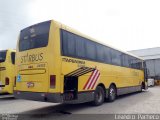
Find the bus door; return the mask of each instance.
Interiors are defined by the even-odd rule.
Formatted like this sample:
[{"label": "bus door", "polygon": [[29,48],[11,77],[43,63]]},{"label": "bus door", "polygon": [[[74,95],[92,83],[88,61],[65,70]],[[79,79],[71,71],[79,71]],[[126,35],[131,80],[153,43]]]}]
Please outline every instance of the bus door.
[{"label": "bus door", "polygon": [[84,67],[80,67],[82,68],[78,68],[78,69],[71,72],[64,76],[64,100],[73,100],[78,99],[78,85],[79,81],[78,83],[78,78],[83,75],[93,71],[95,70],[94,68]]},{"label": "bus door", "polygon": [[77,94],[78,92],[78,77],[76,76],[65,76],[64,79],[64,90],[65,100],[73,100],[78,98]]}]

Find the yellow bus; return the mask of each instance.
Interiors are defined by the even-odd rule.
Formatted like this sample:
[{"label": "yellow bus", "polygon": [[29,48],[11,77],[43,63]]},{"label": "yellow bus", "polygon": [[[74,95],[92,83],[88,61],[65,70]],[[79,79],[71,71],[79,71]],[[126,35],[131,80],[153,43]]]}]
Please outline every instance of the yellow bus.
[{"label": "yellow bus", "polygon": [[16,54],[15,50],[0,50],[0,91],[1,95],[3,93],[8,93],[12,94],[13,93],[13,89],[15,82],[15,52]]},{"label": "yellow bus", "polygon": [[115,101],[116,96],[133,92],[140,91],[145,88],[145,83],[144,65],[145,65],[143,60],[137,57],[109,46],[101,43],[71,28],[53,20],[36,24],[21,30],[19,39],[17,45],[17,55],[16,53],[17,60],[16,64],[17,68],[17,76],[16,85],[14,93],[15,97],[18,98],[38,101],[42,101],[60,103],[80,103],[87,102],[91,101],[94,105],[101,105],[106,98],[110,101]]}]

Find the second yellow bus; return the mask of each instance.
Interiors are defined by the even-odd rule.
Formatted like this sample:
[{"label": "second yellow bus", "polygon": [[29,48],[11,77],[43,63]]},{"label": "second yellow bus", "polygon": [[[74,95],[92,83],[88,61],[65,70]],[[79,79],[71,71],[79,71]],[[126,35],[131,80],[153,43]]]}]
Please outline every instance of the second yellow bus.
[{"label": "second yellow bus", "polygon": [[16,74],[15,69],[15,52],[16,54],[15,50],[0,50],[0,93],[8,93],[12,94],[13,92],[13,90],[15,82],[15,72]]}]

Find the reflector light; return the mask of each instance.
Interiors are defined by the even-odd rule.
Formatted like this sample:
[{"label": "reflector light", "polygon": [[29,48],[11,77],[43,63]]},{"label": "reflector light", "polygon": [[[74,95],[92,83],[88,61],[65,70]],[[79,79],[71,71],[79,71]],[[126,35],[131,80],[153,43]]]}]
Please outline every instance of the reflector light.
[{"label": "reflector light", "polygon": [[9,78],[7,76],[5,79],[5,85],[9,85]]},{"label": "reflector light", "polygon": [[15,88],[16,86],[16,81],[17,77],[15,75],[14,86]]},{"label": "reflector light", "polygon": [[55,88],[56,82],[56,76],[54,75],[50,75],[50,88]]}]

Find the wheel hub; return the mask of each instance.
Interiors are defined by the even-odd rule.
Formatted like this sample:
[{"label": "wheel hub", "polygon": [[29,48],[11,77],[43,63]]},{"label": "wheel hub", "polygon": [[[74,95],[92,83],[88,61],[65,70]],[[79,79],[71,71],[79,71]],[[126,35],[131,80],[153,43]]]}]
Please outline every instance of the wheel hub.
[{"label": "wheel hub", "polygon": [[115,91],[112,87],[110,90],[110,95],[113,100],[115,97]]}]

